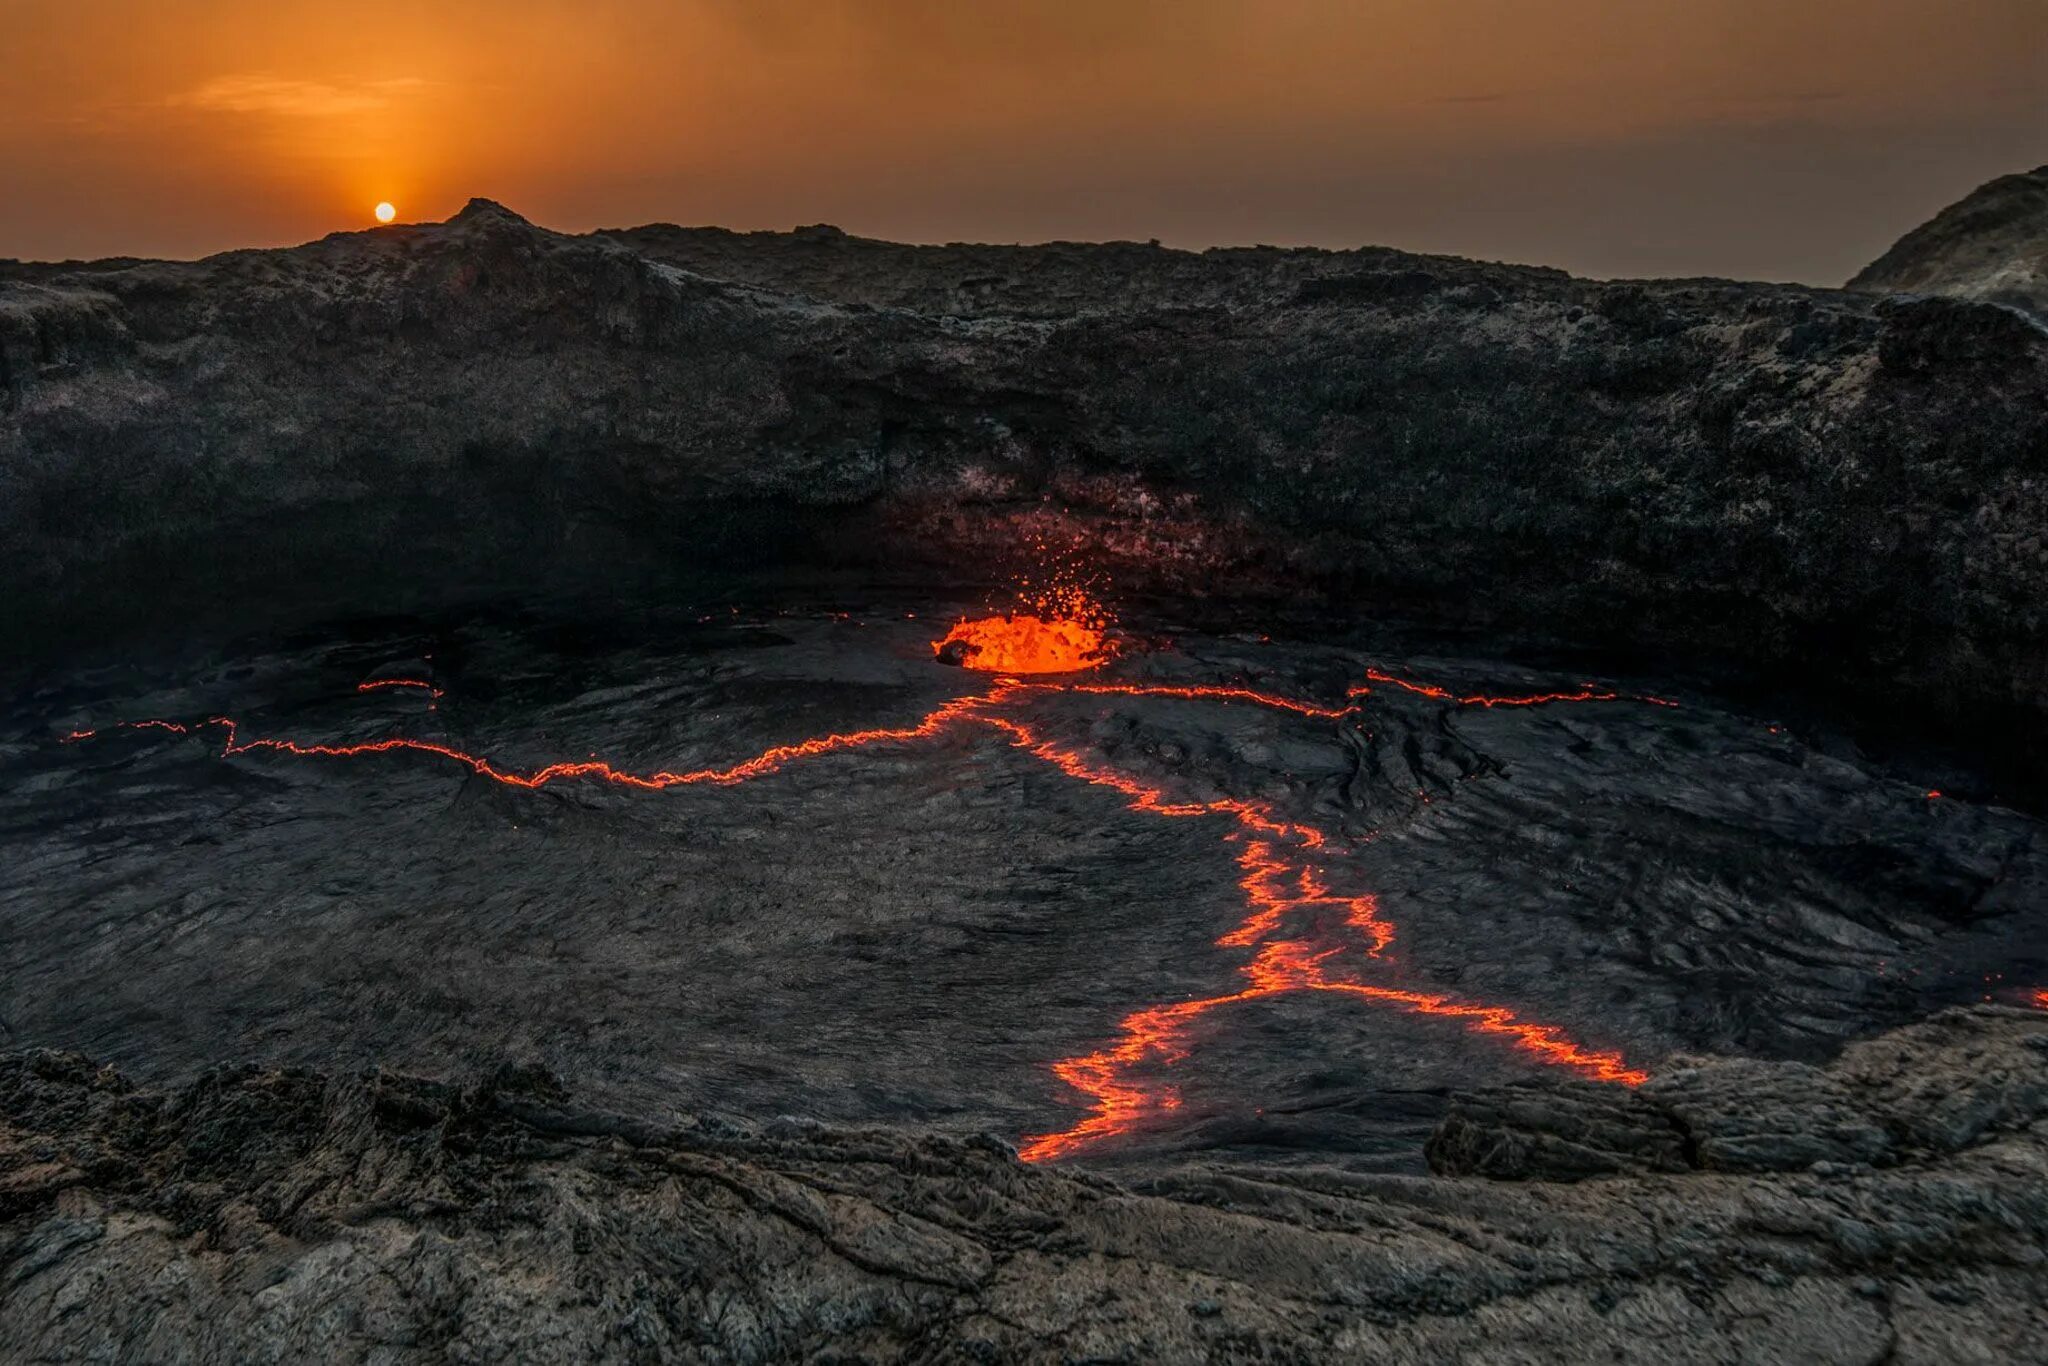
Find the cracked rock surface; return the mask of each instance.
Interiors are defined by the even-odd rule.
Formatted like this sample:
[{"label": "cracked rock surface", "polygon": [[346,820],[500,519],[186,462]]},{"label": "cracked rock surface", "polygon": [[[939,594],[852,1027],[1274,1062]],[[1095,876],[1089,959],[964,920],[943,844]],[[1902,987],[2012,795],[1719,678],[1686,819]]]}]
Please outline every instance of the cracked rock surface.
[{"label": "cracked rock surface", "polygon": [[[1199,1167],[1125,1183],[1021,1166],[1001,1142],[804,1125],[651,1124],[584,1109],[548,1074],[512,1068],[461,1086],[391,1074],[218,1069],[183,1088],[152,1092],[79,1055],[37,1051],[0,1057],[0,1354],[12,1359],[278,1360],[998,1360],[1522,1360],[1928,1362],[2037,1360],[2048,1326],[2048,1014],[1986,1006],[1950,1012],[1854,1047],[1820,1074],[1792,1064],[1673,1070],[1621,1110],[1587,1105],[1571,1083],[1470,1098],[1431,1146],[1443,1171],[1464,1170],[1482,1128],[1494,1149],[1570,1134],[1575,1150],[1612,1154],[1615,1174],[1591,1177],[1579,1160],[1529,1156],[1512,1182]],[[1787,1129],[1884,1136],[1881,1150],[1845,1136],[1825,1159],[1771,1145]],[[1682,1134],[1715,1133],[1721,1153],[1644,1148],[1658,1119]]]},{"label": "cracked rock surface", "polygon": [[[801,762],[741,784],[641,792],[590,779],[511,789],[434,753],[221,756],[219,735],[117,729],[69,744],[65,734],[126,719],[237,717],[245,735],[335,745],[402,737],[443,744],[520,771],[595,755],[633,772],[727,764],[807,736],[907,724],[988,681],[933,661],[929,642],[956,607],[923,598],[874,612],[720,613],[612,637],[485,620],[325,633],[179,667],[141,663],[51,679],[11,708],[0,738],[0,1028],[10,1045],[77,1049],[154,1084],[181,1082],[222,1061],[466,1075],[510,1057],[542,1063],[605,1108],[995,1132],[1014,1142],[1076,1122],[1088,1101],[1049,1068],[1109,1042],[1132,1010],[1238,990],[1252,951],[1218,944],[1249,914],[1231,821],[1151,815],[974,725]],[[1823,1065],[1846,1043],[1949,1006],[2048,982],[2048,836],[2037,817],[1990,801],[1925,795],[1930,781],[1828,736],[1689,690],[1671,707],[1633,701],[1466,707],[1382,683],[1339,719],[1213,699],[1047,692],[1008,711],[1090,762],[1183,800],[1248,799],[1328,834],[1316,875],[1334,895],[1370,895],[1394,937],[1378,960],[1333,931],[1331,968],[1365,982],[1505,1007],[1646,1067],[1672,1054]],[[1184,1062],[1146,1061],[1131,1080],[1173,1088],[1179,1103],[1086,1157],[1119,1166],[1227,1159],[1412,1172],[1450,1092],[1509,1082],[1544,1064],[1501,1038],[1368,1001],[1299,992],[1222,1007],[1190,1025]],[[1454,658],[1175,630],[1170,648],[1138,649],[1085,679],[1093,685],[1249,684],[1278,696],[1330,703],[1377,669],[1472,693],[1577,688],[1573,676]],[[1724,1166],[1773,1162],[1755,1134],[1715,1137],[1718,1088],[1740,1082],[1750,1110],[1763,1094],[1728,1062],[1667,1100]],[[1864,1158],[1879,1140],[1850,1127],[1805,1136],[1816,1156]],[[1829,1095],[1808,1073],[1771,1071],[1806,1117]],[[440,690],[356,691],[362,680],[426,670]],[[1301,911],[1284,930],[1314,939],[1327,912]]]}]

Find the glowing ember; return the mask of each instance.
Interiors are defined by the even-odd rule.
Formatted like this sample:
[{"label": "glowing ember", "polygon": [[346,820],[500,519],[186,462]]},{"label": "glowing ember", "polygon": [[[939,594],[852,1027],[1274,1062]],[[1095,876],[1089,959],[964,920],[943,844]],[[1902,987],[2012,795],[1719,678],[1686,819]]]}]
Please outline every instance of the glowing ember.
[{"label": "glowing ember", "polygon": [[933,647],[939,661],[982,671],[1012,675],[1074,672],[1093,668],[1111,659],[1116,651],[1108,633],[1113,621],[1109,611],[1089,589],[1090,575],[1071,546],[1062,554],[1041,541],[1033,546],[1035,553],[1051,562],[1039,575],[1022,577],[1018,589],[1019,610],[957,623]]},{"label": "glowing ember", "polygon": [[1113,651],[1102,629],[1074,619],[1049,620],[1033,615],[1014,615],[959,622],[933,647],[939,660],[978,670],[1007,674],[1029,674],[1071,672],[1092,668],[1106,661]]}]

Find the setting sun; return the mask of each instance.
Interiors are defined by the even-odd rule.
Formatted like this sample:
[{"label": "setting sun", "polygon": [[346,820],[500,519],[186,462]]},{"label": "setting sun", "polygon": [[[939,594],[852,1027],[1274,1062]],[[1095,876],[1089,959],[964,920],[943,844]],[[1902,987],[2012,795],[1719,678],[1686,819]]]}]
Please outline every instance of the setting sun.
[{"label": "setting sun", "polygon": [[395,220],[396,212],[394,205],[388,202],[381,202],[374,208],[374,215],[378,222],[388,224]]}]

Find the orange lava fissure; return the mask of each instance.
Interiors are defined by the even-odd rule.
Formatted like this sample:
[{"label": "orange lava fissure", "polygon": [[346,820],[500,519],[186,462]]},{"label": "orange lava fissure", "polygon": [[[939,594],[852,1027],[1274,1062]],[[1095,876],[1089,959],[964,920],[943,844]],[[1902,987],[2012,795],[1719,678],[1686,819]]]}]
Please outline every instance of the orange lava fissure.
[{"label": "orange lava fissure", "polygon": [[[411,751],[451,760],[494,782],[529,790],[564,780],[593,779],[650,792],[689,785],[728,785],[771,774],[797,761],[873,745],[924,741],[961,722],[982,725],[1074,780],[1115,792],[1131,810],[1164,817],[1223,819],[1222,841],[1234,846],[1245,913],[1216,943],[1219,948],[1254,950],[1237,971],[1246,984],[1234,992],[1142,1008],[1123,1017],[1112,1044],[1052,1063],[1051,1072],[1086,1098],[1086,1113],[1070,1128],[1026,1137],[1019,1154],[1027,1162],[1058,1158],[1135,1129],[1182,1104],[1177,1088],[1138,1075],[1185,1059],[1193,1022],[1226,1006],[1297,992],[1331,993],[1407,1012],[1453,1019],[1475,1032],[1499,1036],[1536,1061],[1570,1068],[1594,1079],[1632,1086],[1647,1078],[1615,1052],[1585,1048],[1554,1026],[1524,1021],[1508,1008],[1362,981],[1333,967],[1340,959],[1382,969],[1397,933],[1371,894],[1333,892],[1327,860],[1343,854],[1322,830],[1280,817],[1269,804],[1235,798],[1185,799],[1055,742],[1006,709],[1037,696],[1060,694],[1247,703],[1314,719],[1337,720],[1360,712],[1359,704],[1333,707],[1236,686],[1094,682],[1029,682],[1005,676],[983,692],[948,700],[911,725],[830,734],[770,748],[749,759],[723,766],[635,774],[594,758],[520,771],[439,742],[399,737],[349,744],[321,744],[269,738],[242,739],[237,721],[222,716],[191,724],[162,720],[125,721],[105,729],[162,730],[176,735],[219,732],[223,757],[263,752],[337,759]],[[934,648],[942,655],[956,641],[955,662],[1006,674],[1066,672],[1095,667],[1114,652],[1100,629],[1077,621],[1013,616],[958,623]],[[1613,700],[1666,701],[1597,690],[1507,697],[1460,696],[1373,670],[1367,678],[1442,700],[1484,706]],[[421,679],[387,679],[360,684],[359,693],[391,688],[441,689]],[[102,730],[71,731],[67,743],[91,739]]]},{"label": "orange lava fissure", "polygon": [[443,690],[427,680],[408,678],[390,678],[362,682],[357,685],[357,692],[365,694],[388,689],[415,689],[427,691],[430,696],[437,699],[445,695]]},{"label": "orange lava fissure", "polygon": [[[1181,1107],[1178,1088],[1141,1082],[1133,1074],[1141,1065],[1170,1066],[1188,1056],[1187,1029],[1196,1019],[1221,1007],[1301,991],[1332,992],[1414,1013],[1457,1019],[1472,1031],[1501,1036],[1539,1062],[1569,1067],[1595,1080],[1638,1085],[1649,1075],[1626,1064],[1620,1053],[1584,1048],[1555,1026],[1525,1022],[1507,1008],[1333,977],[1324,964],[1351,951],[1368,960],[1379,960],[1396,935],[1371,895],[1334,896],[1308,859],[1329,844],[1322,831],[1279,819],[1263,804],[1224,798],[1201,803],[1176,800],[1157,788],[1098,765],[1042,737],[1030,725],[1010,717],[977,715],[1009,735],[1012,743],[1059,768],[1067,776],[1118,792],[1131,809],[1169,817],[1224,816],[1240,827],[1224,836],[1242,843],[1237,860],[1248,914],[1215,942],[1221,947],[1263,946],[1239,971],[1249,984],[1236,992],[1144,1008],[1123,1018],[1115,1044],[1053,1063],[1054,1074],[1088,1098],[1088,1114],[1067,1129],[1025,1137],[1018,1155],[1031,1163],[1063,1157],[1103,1140],[1132,1132],[1149,1119]],[[1272,938],[1292,923],[1291,937]]]},{"label": "orange lava fissure", "polygon": [[1571,692],[1552,692],[1498,695],[1480,694],[1458,694],[1439,686],[1406,679],[1373,668],[1367,670],[1368,683],[1351,688],[1349,696],[1356,698],[1370,694],[1373,684],[1390,686],[1435,700],[1450,702],[1459,706],[1496,707],[1528,707],[1562,703],[1627,701],[1674,709],[1679,704],[1668,699],[1645,694],[1628,694],[1602,689],[1590,684]]}]

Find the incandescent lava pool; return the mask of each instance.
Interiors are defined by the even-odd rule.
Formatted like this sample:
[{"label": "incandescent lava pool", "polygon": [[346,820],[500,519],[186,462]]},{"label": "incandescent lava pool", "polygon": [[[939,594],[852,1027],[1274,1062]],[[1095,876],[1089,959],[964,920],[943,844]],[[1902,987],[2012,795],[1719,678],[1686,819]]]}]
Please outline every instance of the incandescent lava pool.
[{"label": "incandescent lava pool", "polygon": [[1032,1160],[1169,1163],[1195,1156],[1410,1168],[1449,1093],[1547,1070],[1625,1087],[1678,1052],[1809,1058],[1951,1002],[2029,994],[2048,965],[2048,839],[2030,814],[1955,796],[1848,743],[1660,679],[1566,675],[1445,654],[1182,630],[1143,650],[1072,639],[1075,667],[946,666],[954,604],[894,601],[860,611],[720,612],[619,641],[504,619],[355,627],[236,650],[202,665],[124,666],[45,677],[12,700],[1,756],[1,1028],[11,1045],[75,1048],[147,1077],[175,1079],[225,1059],[473,1074],[511,1060],[549,1066],[600,1101],[644,1113],[897,1124],[999,1134]]}]

